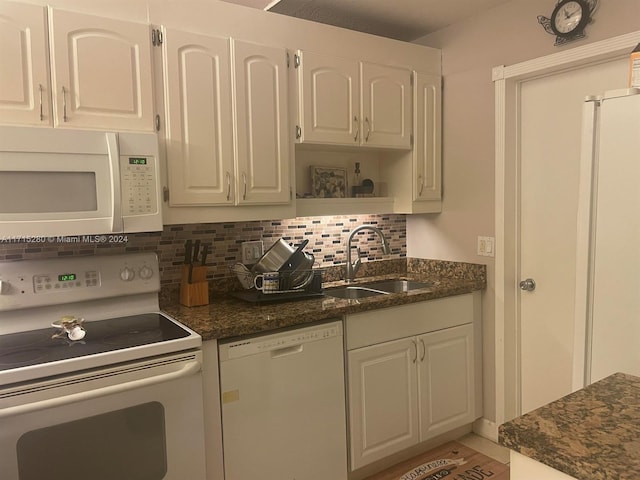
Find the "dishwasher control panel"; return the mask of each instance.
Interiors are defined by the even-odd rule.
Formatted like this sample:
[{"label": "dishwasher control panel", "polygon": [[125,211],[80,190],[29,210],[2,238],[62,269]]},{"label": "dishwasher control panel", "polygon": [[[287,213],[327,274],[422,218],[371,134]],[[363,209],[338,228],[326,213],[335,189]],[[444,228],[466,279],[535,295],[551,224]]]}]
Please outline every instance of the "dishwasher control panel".
[{"label": "dishwasher control panel", "polygon": [[342,335],[342,326],[341,322],[335,322],[329,324],[298,329],[259,337],[233,341],[234,342],[220,344],[221,360],[238,358],[276,350],[285,349],[312,342],[323,340]]}]

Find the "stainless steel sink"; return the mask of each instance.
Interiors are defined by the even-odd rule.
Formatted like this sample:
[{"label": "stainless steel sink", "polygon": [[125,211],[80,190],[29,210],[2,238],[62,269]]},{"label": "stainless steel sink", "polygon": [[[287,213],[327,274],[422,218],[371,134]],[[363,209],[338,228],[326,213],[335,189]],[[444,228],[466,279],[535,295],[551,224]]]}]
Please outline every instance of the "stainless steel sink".
[{"label": "stainless steel sink", "polygon": [[365,283],[358,285],[362,287],[377,290],[379,290],[390,293],[400,293],[407,292],[412,290],[432,287],[434,283],[428,282],[422,282],[410,280],[399,280],[395,279],[393,280],[383,280]]},{"label": "stainless steel sink", "polygon": [[344,287],[340,287],[324,290],[325,295],[346,299],[358,299],[381,295],[388,295],[390,292],[357,286],[348,286]]},{"label": "stainless steel sink", "polygon": [[325,295],[346,299],[358,299],[381,295],[386,295],[394,293],[402,293],[417,289],[427,288],[433,286],[433,283],[408,280],[379,280],[381,281],[368,282],[350,286],[340,287],[324,290]]}]

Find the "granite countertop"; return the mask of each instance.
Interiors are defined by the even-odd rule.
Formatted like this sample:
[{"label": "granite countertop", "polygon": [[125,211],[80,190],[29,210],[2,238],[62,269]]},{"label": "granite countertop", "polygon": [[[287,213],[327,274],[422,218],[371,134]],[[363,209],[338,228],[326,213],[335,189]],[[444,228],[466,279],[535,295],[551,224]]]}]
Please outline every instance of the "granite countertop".
[{"label": "granite countertop", "polygon": [[[171,298],[165,297],[161,303],[162,310],[201,335],[203,340],[220,339],[263,332],[280,328],[310,323],[338,317],[347,314],[473,292],[485,288],[486,278],[454,278],[415,274],[402,276],[401,278],[428,282],[432,284],[427,288],[413,290],[409,292],[377,296],[353,300],[341,299],[328,296],[279,303],[255,304],[239,300],[225,294],[211,295],[210,305],[198,307],[187,307],[180,305],[175,295]],[[398,275],[380,275],[360,279],[354,284],[375,280],[398,278]],[[324,287],[338,286],[341,282],[331,282]]]},{"label": "granite countertop", "polygon": [[499,441],[502,445],[570,476],[584,480],[636,480],[640,478],[640,378],[627,374],[617,373],[500,426],[499,431]]}]

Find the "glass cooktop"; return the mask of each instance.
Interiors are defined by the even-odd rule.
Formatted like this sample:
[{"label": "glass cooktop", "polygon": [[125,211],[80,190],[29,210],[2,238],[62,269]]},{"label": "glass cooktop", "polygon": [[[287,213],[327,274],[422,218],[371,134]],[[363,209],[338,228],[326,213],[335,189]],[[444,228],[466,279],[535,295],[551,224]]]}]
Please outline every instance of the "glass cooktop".
[{"label": "glass cooktop", "polygon": [[32,331],[9,334],[0,336],[0,371],[69,359],[174,340],[190,336],[189,332],[157,312],[97,321],[85,322],[83,326],[87,332],[82,340],[72,341],[67,338],[51,338],[60,330],[53,327]]}]

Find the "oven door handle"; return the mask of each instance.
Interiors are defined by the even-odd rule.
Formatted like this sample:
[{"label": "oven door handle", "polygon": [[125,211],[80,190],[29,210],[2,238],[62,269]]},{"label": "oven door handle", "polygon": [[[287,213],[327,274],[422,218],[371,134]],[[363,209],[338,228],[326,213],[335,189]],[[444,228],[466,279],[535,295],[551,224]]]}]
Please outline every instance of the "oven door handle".
[{"label": "oven door handle", "polygon": [[59,407],[65,405],[94,399],[103,396],[121,393],[135,389],[146,387],[188,376],[195,374],[201,370],[201,361],[194,360],[185,363],[179,370],[172,372],[138,380],[95,389],[37,402],[0,409],[0,419],[3,418],[29,413],[40,410]]}]

